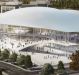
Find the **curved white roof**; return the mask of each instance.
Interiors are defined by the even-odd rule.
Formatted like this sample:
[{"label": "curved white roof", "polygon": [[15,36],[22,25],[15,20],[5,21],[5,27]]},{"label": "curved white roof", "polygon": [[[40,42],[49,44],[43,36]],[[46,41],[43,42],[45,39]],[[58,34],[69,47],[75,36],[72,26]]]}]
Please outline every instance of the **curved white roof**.
[{"label": "curved white roof", "polygon": [[15,9],[11,11],[10,11],[0,14],[0,24],[6,24],[15,25],[19,25],[31,27],[37,27],[50,29],[63,31],[72,32],[79,32],[79,11],[75,10],[61,10],[53,8],[45,7],[27,7],[25,8]]}]

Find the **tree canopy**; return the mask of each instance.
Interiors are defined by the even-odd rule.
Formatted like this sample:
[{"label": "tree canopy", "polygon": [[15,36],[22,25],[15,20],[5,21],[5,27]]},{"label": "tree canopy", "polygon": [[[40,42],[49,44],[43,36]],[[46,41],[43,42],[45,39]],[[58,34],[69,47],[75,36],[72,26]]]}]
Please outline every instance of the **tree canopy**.
[{"label": "tree canopy", "polygon": [[1,52],[1,58],[2,60],[7,59],[8,59],[10,54],[9,50],[5,49],[5,50]]},{"label": "tree canopy", "polygon": [[24,3],[22,4],[29,4],[31,0],[18,0],[21,1]]},{"label": "tree canopy", "polygon": [[14,52],[10,55],[10,57],[9,58],[11,62],[16,62],[17,58],[18,55]]},{"label": "tree canopy", "polygon": [[27,55],[25,58],[25,66],[28,68],[32,67],[32,63],[30,55]]},{"label": "tree canopy", "polygon": [[45,63],[41,71],[40,75],[49,75],[54,74],[54,69],[52,65],[48,63],[46,65]]},{"label": "tree canopy", "polygon": [[30,55],[24,56],[26,55],[20,55],[17,59],[18,66],[19,65],[24,65],[26,67],[24,68],[28,68],[32,67],[32,63]]},{"label": "tree canopy", "polygon": [[57,8],[68,9],[66,8],[71,9],[79,9],[79,0],[51,0],[51,6]]},{"label": "tree canopy", "polygon": [[79,51],[77,51],[71,55],[70,58],[72,61],[70,63],[70,69],[75,70],[79,70]]},{"label": "tree canopy", "polygon": [[62,61],[59,61],[58,66],[58,70],[64,70],[64,68],[65,70],[64,65]]},{"label": "tree canopy", "polygon": [[20,55],[19,57],[18,55],[17,61],[18,65],[24,65],[25,61],[25,56],[24,55]]}]

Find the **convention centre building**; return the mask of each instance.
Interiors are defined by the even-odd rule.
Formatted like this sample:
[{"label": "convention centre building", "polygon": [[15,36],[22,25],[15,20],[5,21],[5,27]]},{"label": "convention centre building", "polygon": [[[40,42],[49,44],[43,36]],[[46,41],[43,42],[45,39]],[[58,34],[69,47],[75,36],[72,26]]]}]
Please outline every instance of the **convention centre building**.
[{"label": "convention centre building", "polygon": [[71,61],[69,57],[69,56],[77,50],[79,50],[79,11],[75,10],[58,9],[47,7],[25,7],[27,8],[22,8],[16,9],[9,11],[0,14],[0,47],[3,51],[3,49],[7,49],[11,51],[11,52],[13,51],[22,54],[27,55],[25,54],[30,54],[32,59],[33,63],[40,65],[43,65],[45,63],[50,63],[54,65],[56,65],[60,60],[64,62],[65,63],[69,63]]}]

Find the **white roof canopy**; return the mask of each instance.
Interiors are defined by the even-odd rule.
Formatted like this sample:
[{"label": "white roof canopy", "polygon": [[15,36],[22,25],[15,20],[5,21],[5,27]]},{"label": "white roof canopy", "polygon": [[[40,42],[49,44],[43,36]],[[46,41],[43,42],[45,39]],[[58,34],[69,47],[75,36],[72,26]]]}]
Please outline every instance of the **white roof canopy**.
[{"label": "white roof canopy", "polygon": [[25,8],[15,9],[11,11],[10,11],[0,14],[0,24],[5,24],[14,25],[18,25],[30,27],[32,27],[45,28],[50,29],[57,30],[69,32],[79,32],[79,11],[75,10],[63,10],[65,9],[61,10],[53,8],[43,7],[27,7]]}]

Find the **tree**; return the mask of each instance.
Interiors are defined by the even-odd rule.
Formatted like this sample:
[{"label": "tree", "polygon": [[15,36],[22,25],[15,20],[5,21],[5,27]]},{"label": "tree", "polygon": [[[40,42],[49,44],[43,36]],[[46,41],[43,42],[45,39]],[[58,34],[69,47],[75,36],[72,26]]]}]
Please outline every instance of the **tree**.
[{"label": "tree", "polygon": [[62,9],[64,8],[67,9],[68,8],[75,9],[79,9],[79,0],[55,0],[51,1],[51,7],[59,8],[63,8]]},{"label": "tree", "polygon": [[20,55],[17,59],[18,66],[19,65],[24,65],[25,63],[25,56],[24,55]]},{"label": "tree", "polygon": [[24,65],[26,67],[24,68],[28,68],[32,67],[32,63],[31,58],[29,55],[25,56],[26,55],[20,55],[17,59],[18,66],[19,65]]},{"label": "tree", "polygon": [[25,66],[28,68],[32,67],[32,63],[30,55],[27,55],[25,58]]},{"label": "tree", "polygon": [[23,2],[23,4],[29,4],[31,0],[19,0]]},{"label": "tree", "polygon": [[57,73],[60,75],[68,75],[68,74],[65,69],[64,66],[63,62],[61,61],[59,61],[58,64],[58,68]]},{"label": "tree", "polygon": [[8,59],[10,54],[9,50],[5,49],[6,50],[2,51],[1,55],[1,59],[4,60],[4,59]]},{"label": "tree", "polygon": [[79,70],[79,51],[77,51],[71,55],[70,58],[72,61],[70,63],[70,69],[75,70]]},{"label": "tree", "polygon": [[45,63],[41,71],[40,75],[49,75],[54,74],[54,69],[52,65],[48,63],[46,65]]},{"label": "tree", "polygon": [[16,62],[17,58],[18,55],[14,52],[10,55],[10,57],[9,58],[11,62]]},{"label": "tree", "polygon": [[65,70],[64,65],[62,61],[59,61],[58,66],[58,70],[64,70],[64,68]]}]

